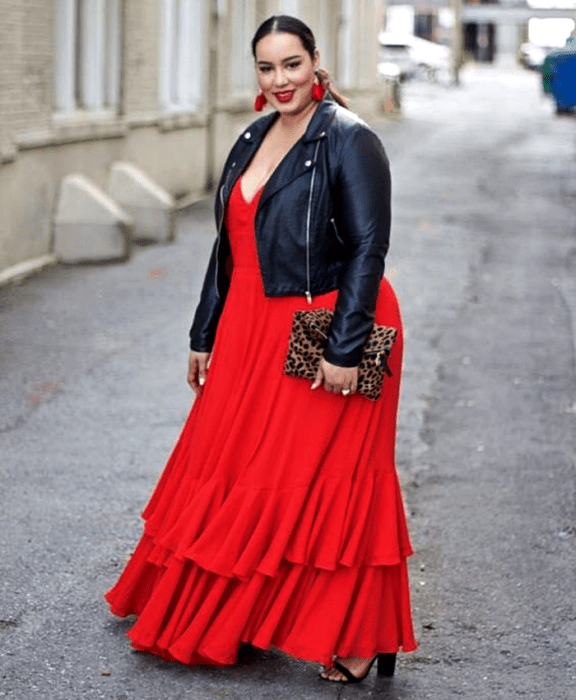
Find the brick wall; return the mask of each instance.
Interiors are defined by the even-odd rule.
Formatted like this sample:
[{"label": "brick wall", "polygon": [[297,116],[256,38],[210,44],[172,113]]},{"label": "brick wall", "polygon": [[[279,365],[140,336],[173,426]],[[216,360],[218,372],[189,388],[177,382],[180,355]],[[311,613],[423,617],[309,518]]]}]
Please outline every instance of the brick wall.
[{"label": "brick wall", "polygon": [[4,130],[4,137],[9,138],[16,133],[25,133],[31,130],[48,129],[50,121],[52,96],[53,62],[52,54],[53,14],[53,0],[0,0],[0,123]]},{"label": "brick wall", "polygon": [[124,89],[124,109],[126,114],[155,112],[158,108],[159,39],[160,25],[159,0],[127,0],[125,6],[125,34],[124,75],[123,79]]}]

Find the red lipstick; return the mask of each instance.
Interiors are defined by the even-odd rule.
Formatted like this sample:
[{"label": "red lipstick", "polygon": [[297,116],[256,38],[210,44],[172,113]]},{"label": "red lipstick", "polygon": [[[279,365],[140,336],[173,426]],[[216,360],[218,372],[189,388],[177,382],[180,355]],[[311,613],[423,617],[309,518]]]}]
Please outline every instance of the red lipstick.
[{"label": "red lipstick", "polygon": [[291,101],[293,97],[295,91],[291,90],[290,91],[286,91],[274,93],[276,99],[281,103],[286,103]]}]

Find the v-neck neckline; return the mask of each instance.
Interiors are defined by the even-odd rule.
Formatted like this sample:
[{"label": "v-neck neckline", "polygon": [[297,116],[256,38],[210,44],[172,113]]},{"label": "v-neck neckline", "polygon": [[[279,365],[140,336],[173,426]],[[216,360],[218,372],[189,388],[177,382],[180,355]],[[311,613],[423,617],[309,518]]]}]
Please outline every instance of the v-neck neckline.
[{"label": "v-neck neckline", "polygon": [[[304,131],[286,152],[279,161],[261,186],[254,194],[250,201],[247,200],[242,185],[243,173],[240,179],[240,188],[243,201],[248,205],[252,203],[256,197],[264,188],[268,182],[281,165],[300,142],[304,142],[307,133],[311,123],[314,118],[319,111],[320,104],[316,106],[316,107],[310,117]],[[261,142],[256,150],[251,157],[247,167],[249,167],[251,161],[258,151],[268,132],[274,125],[274,124],[279,117],[279,114],[272,122],[263,137]]]},{"label": "v-neck neckline", "polygon": [[243,186],[242,188],[243,174],[240,178],[239,185],[240,192],[243,202],[248,206],[252,205],[255,200],[264,188],[267,181],[254,193],[253,197],[249,201],[246,197],[244,193]]}]

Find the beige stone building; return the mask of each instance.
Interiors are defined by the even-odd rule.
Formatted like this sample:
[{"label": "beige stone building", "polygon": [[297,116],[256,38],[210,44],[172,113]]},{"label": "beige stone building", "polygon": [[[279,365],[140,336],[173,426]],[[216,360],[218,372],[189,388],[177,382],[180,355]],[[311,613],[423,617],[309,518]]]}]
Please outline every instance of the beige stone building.
[{"label": "beige stone building", "polygon": [[249,43],[256,26],[270,14],[282,12],[299,16],[314,28],[325,65],[332,73],[339,88],[351,98],[351,108],[369,120],[375,116],[382,102],[384,87],[376,74],[377,52],[376,36],[382,21],[382,0],[0,0],[0,273],[4,278],[21,269],[32,269],[54,259],[54,215],[63,178],[75,172],[106,192],[113,164],[122,161],[138,167],[182,204],[207,193],[213,185],[226,153],[241,128],[253,118],[252,106],[256,89]]}]

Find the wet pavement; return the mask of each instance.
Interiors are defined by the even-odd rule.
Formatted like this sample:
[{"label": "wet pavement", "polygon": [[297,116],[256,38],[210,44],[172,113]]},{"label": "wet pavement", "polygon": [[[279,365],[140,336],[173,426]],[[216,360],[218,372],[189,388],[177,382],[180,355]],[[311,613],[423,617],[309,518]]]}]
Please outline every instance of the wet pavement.
[{"label": "wet pavement", "polygon": [[419,651],[401,657],[393,680],[378,679],[374,671],[362,685],[345,687],[318,681],[315,665],[296,662],[273,651],[247,653],[236,667],[225,669],[187,668],[131,652],[124,634],[130,623],[110,617],[100,595],[114,582],[140,531],[138,516],[185,419],[192,398],[185,382],[187,331],[214,231],[208,203],[197,205],[181,217],[175,244],[142,248],[124,265],[48,269],[22,284],[0,290],[0,698],[67,700],[165,700],[223,698],[382,698],[387,700],[538,698],[565,700],[576,697],[576,349],[576,117],[556,117],[552,103],[542,97],[537,75],[521,71],[464,70],[460,89],[419,83],[405,85],[403,115],[377,126],[393,163],[394,224],[387,272],[400,297],[407,333],[397,455],[416,554],[410,564]]}]

